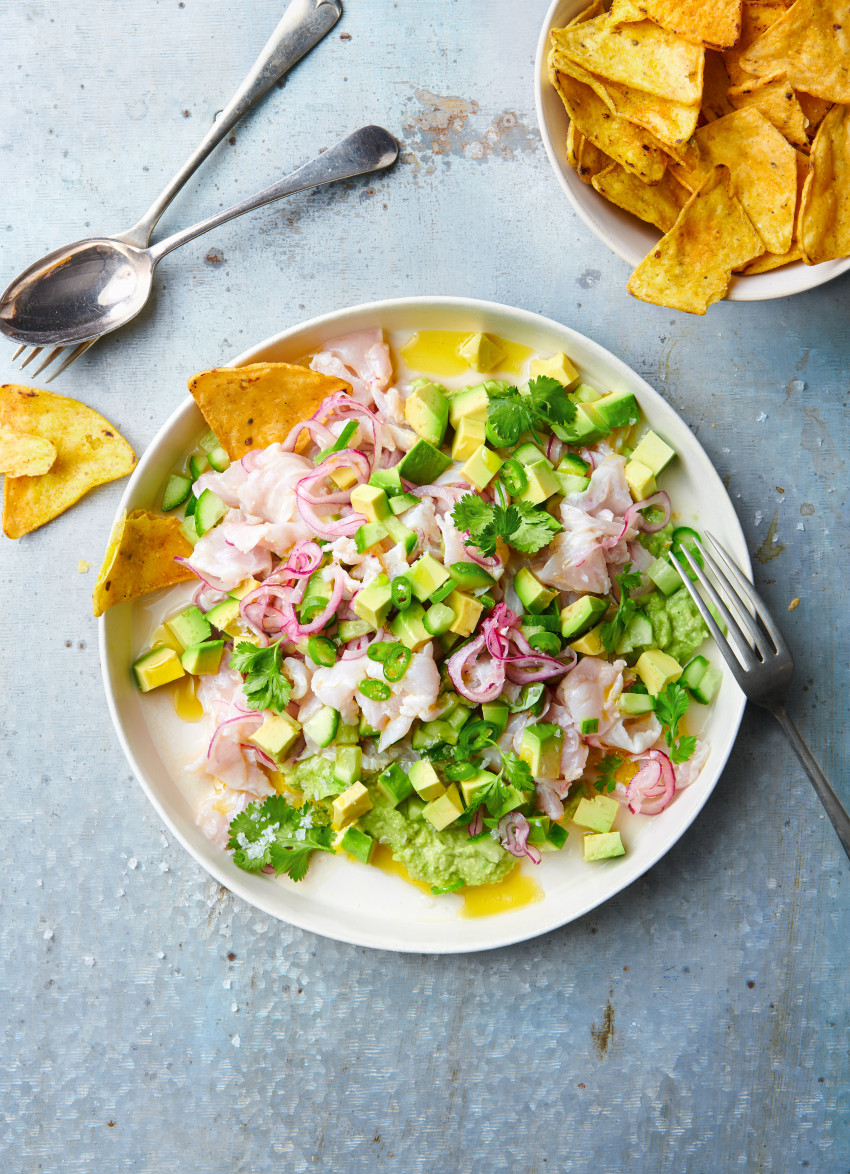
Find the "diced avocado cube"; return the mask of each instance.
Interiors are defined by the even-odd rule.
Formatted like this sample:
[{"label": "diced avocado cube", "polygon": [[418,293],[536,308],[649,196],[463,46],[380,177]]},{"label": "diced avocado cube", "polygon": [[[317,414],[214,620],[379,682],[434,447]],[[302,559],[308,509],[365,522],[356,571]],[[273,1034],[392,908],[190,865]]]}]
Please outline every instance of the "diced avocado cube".
[{"label": "diced avocado cube", "polygon": [[482,444],[461,468],[460,477],[479,490],[483,490],[500,470],[504,462],[497,454]]},{"label": "diced avocado cube", "polygon": [[593,407],[611,429],[635,424],[640,418],[640,411],[634,394],[627,391],[610,393],[595,401]]},{"label": "diced avocado cube", "polygon": [[230,598],[240,600],[261,585],[259,580],[253,578],[248,578],[238,585],[231,591],[228,594]]},{"label": "diced avocado cube", "polygon": [[609,601],[594,596],[586,595],[563,608],[560,613],[560,632],[564,639],[574,639],[584,634],[605,614],[609,606]]},{"label": "diced avocado cube", "polygon": [[492,723],[496,726],[499,733],[504,732],[510,711],[509,707],[505,702],[498,701],[482,704],[482,718],[487,721]]},{"label": "diced avocado cube", "polygon": [[333,771],[334,782],[344,788],[349,787],[360,780],[362,761],[362,751],[359,745],[338,745],[335,752],[334,773]]},{"label": "diced avocado cube", "polygon": [[411,822],[421,818],[426,804],[416,796],[412,795],[407,802],[405,812],[406,818]]},{"label": "diced avocado cube", "polygon": [[447,604],[454,612],[456,617],[450,628],[450,632],[455,633],[463,637],[471,635],[483,610],[483,605],[476,599],[458,590],[453,590],[446,600]]},{"label": "diced avocado cube", "polygon": [[565,496],[575,493],[581,493],[585,491],[590,483],[589,477],[579,476],[572,473],[556,470],[555,474],[558,484],[560,493]]},{"label": "diced avocado cube", "polygon": [[603,438],[609,434],[611,430],[602,418],[593,412],[593,404],[587,401],[576,403],[576,419],[569,425],[563,426],[555,425],[552,430],[562,439],[573,444],[588,444]]},{"label": "diced avocado cube", "polygon": [[288,756],[301,734],[301,724],[289,715],[285,714],[269,714],[259,728],[248,740],[275,762],[280,763]]},{"label": "diced avocado cube", "polygon": [[486,384],[479,384],[457,392],[450,401],[449,414],[451,424],[456,430],[462,418],[477,419],[486,422],[489,400]]},{"label": "diced avocado cube", "polygon": [[[396,517],[392,515],[384,520],[382,524],[393,542],[401,545],[406,556],[413,552],[417,542],[417,534]],[[399,499],[391,499],[394,501]]]},{"label": "diced avocado cube", "polygon": [[449,568],[450,574],[459,588],[472,590],[482,587],[492,587],[496,581],[484,568],[473,562],[462,561],[450,564]]},{"label": "diced avocado cube", "polygon": [[532,613],[543,612],[557,596],[557,592],[544,587],[532,572],[527,567],[522,567],[518,572],[514,581],[514,587],[517,595],[526,610]]},{"label": "diced avocado cube", "polygon": [[561,776],[561,756],[564,736],[562,727],[548,723],[540,723],[524,729],[520,746],[519,757],[528,764],[532,774],[537,778],[547,778],[556,779]]},{"label": "diced avocado cube", "polygon": [[210,622],[196,605],[191,605],[169,619],[165,621],[165,626],[175,637],[184,650],[189,647],[210,639],[212,633]]},{"label": "diced avocado cube", "polygon": [[351,492],[351,505],[354,511],[364,515],[368,522],[380,522],[391,515],[386,493],[384,489],[368,484],[357,485]]},{"label": "diced avocado cube", "polygon": [[651,649],[642,653],[635,666],[635,671],[652,695],[656,696],[665,689],[667,684],[678,680],[682,672],[682,666],[669,655],[657,649]]},{"label": "diced avocado cube", "polygon": [[348,465],[338,465],[329,474],[330,478],[340,489],[344,490],[356,485],[358,481],[358,477],[353,467]]},{"label": "diced avocado cube", "polygon": [[359,618],[369,623],[376,630],[383,625],[390,611],[392,604],[392,595],[390,586],[376,580],[356,593],[351,606]]},{"label": "diced avocado cube", "polygon": [[212,608],[205,614],[205,618],[213,628],[228,635],[236,635],[238,630],[230,632],[230,628],[240,620],[240,602],[232,598],[227,598]]},{"label": "diced avocado cube", "polygon": [[354,723],[350,724],[340,721],[335,735],[333,741],[338,746],[355,746],[359,745],[360,731],[359,723]]},{"label": "diced avocado cube", "polygon": [[442,390],[429,381],[425,381],[413,390],[404,403],[404,413],[407,421],[417,434],[438,447],[442,444],[447,429],[449,409],[449,400]]},{"label": "diced avocado cube", "polygon": [[464,806],[459,796],[456,785],[452,784],[446,789],[444,793],[428,803],[424,809],[422,815],[436,830],[441,831],[463,814]]},{"label": "diced avocado cube", "polygon": [[487,807],[492,818],[497,820],[509,812],[529,802],[529,796],[513,786],[509,786],[504,789],[504,796],[500,801],[494,800],[488,801]]},{"label": "diced avocado cube", "polygon": [[584,837],[584,861],[596,861],[624,855],[625,851],[619,832],[608,832],[599,834],[589,834]]},{"label": "diced avocado cube", "polygon": [[339,840],[339,847],[350,856],[364,864],[368,864],[375,845],[375,840],[371,835],[353,826],[348,826]]},{"label": "diced avocado cube", "polygon": [[601,636],[601,624],[591,629],[579,638],[568,645],[571,649],[580,654],[594,656],[600,656],[605,654],[605,648]]},{"label": "diced avocado cube", "polygon": [[197,499],[194,516],[195,520],[195,527],[199,535],[203,536],[222,519],[228,510],[227,504],[210,489],[205,489]]},{"label": "diced avocado cube", "polygon": [[590,799],[582,798],[579,803],[573,816],[573,822],[594,832],[603,833],[609,832],[620,809],[620,805],[616,799],[601,795],[597,795]]},{"label": "diced avocado cube", "polygon": [[682,586],[682,579],[679,572],[667,557],[657,559],[647,570],[647,575],[665,596],[670,596]]},{"label": "diced avocado cube", "polygon": [[413,787],[408,777],[398,764],[393,762],[378,776],[376,783],[379,789],[391,804],[395,807],[413,793]]},{"label": "diced avocado cube", "polygon": [[389,497],[403,493],[400,477],[397,466],[387,469],[377,469],[371,474],[368,484],[375,487],[383,489]]},{"label": "diced avocado cube", "polygon": [[576,404],[591,403],[595,402],[602,398],[602,394],[592,386],[585,383],[579,383],[572,392],[570,397]]},{"label": "diced avocado cube", "polygon": [[461,781],[461,789],[465,805],[469,806],[475,799],[495,781],[498,775],[480,768],[477,772]]},{"label": "diced avocado cube", "polygon": [[358,620],[342,621],[338,623],[338,633],[340,641],[344,643],[354,640],[375,630],[373,626],[369,622],[359,619]]},{"label": "diced avocado cube", "polygon": [[647,617],[641,614],[636,614],[629,622],[616,648],[616,654],[620,656],[626,656],[646,649],[652,646],[654,640],[652,624]]},{"label": "diced avocado cube", "polygon": [[219,670],[225,642],[224,640],[206,640],[186,649],[182,655],[181,660],[184,669],[193,675],[216,674]]},{"label": "diced avocado cube", "polygon": [[410,583],[414,596],[421,601],[428,599],[443,584],[450,580],[451,576],[449,571],[439,561],[429,554],[423,554],[411,567],[406,576]]},{"label": "diced avocado cube", "polygon": [[657,477],[676,455],[675,450],[653,431],[649,431],[642,438],[632,453],[632,460],[640,462],[649,468],[652,473]]},{"label": "diced avocado cube", "polygon": [[389,538],[388,531],[382,522],[367,522],[356,531],[354,537],[358,553],[363,554],[377,547],[380,548],[382,543],[386,543]]},{"label": "diced avocado cube", "polygon": [[445,788],[439,778],[432,764],[426,759],[420,759],[412,764],[409,770],[409,780],[413,788],[420,797],[429,802],[445,793]]},{"label": "diced avocado cube", "polygon": [[399,612],[390,625],[393,636],[413,652],[417,652],[427,644],[432,638],[424,624],[424,609],[418,602],[408,607],[405,611]]},{"label": "diced avocado cube", "polygon": [[535,359],[530,363],[529,372],[531,377],[546,376],[554,378],[568,389],[572,387],[578,382],[580,377],[578,371],[565,353],[559,352],[547,359]]},{"label": "diced avocado cube", "polygon": [[372,809],[373,804],[366,788],[359,780],[351,785],[334,799],[332,805],[332,826],[337,830],[342,829],[352,822]]},{"label": "diced avocado cube", "polygon": [[401,478],[418,485],[429,484],[435,481],[452,463],[451,458],[425,439],[420,438],[403,457],[396,467]]},{"label": "diced avocado cube", "polygon": [[538,446],[530,442],[519,445],[511,455],[515,459],[525,466],[533,465],[547,459],[544,454]]},{"label": "diced avocado cube", "polygon": [[390,509],[394,516],[399,515],[418,505],[420,500],[415,495],[406,493],[400,493],[393,496],[389,499]]},{"label": "diced avocado cube", "polygon": [[485,443],[485,419],[462,417],[459,421],[454,434],[452,445],[452,459],[456,461],[466,461]]},{"label": "diced avocado cube", "polygon": [[648,694],[624,692],[619,695],[617,703],[619,711],[627,716],[639,716],[654,710],[655,706],[655,699]]},{"label": "diced avocado cube", "polygon": [[177,653],[171,648],[159,646],[145,653],[135,661],[132,667],[138,688],[143,692],[147,692],[178,679],[184,675],[185,671]]},{"label": "diced avocado cube", "polygon": [[630,493],[635,501],[641,501],[655,493],[657,489],[655,477],[651,469],[641,461],[632,458],[625,466],[625,477]]},{"label": "diced avocado cube", "polygon": [[465,358],[470,367],[482,373],[486,373],[497,367],[505,357],[505,351],[493,337],[485,333],[478,332],[471,335],[462,342],[458,348],[458,354]]},{"label": "diced avocado cube", "polygon": [[338,731],[340,715],[338,710],[329,706],[323,706],[319,711],[303,723],[303,733],[322,748],[329,746],[333,741]]},{"label": "diced avocado cube", "polygon": [[519,493],[515,495],[515,500],[526,502],[535,505],[541,503],[560,491],[560,483],[550,462],[544,459],[525,466],[527,481],[525,488]]}]

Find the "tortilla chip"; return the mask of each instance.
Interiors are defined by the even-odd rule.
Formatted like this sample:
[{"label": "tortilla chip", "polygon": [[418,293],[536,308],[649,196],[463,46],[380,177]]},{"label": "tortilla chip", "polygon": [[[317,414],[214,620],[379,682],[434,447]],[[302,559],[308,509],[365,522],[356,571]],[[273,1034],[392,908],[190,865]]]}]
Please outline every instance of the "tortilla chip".
[{"label": "tortilla chip", "polygon": [[736,44],[740,34],[742,0],[644,0],[640,5],[646,16],[664,28],[678,34],[688,40],[712,48],[729,48]]},{"label": "tortilla chip", "polygon": [[227,367],[211,369],[197,374],[189,380],[188,387],[205,419],[232,461],[238,460],[253,448],[262,448],[285,439],[294,425],[312,414],[323,399],[340,391],[351,393],[351,386],[346,381],[319,373],[305,367],[286,363],[258,363],[237,368]]},{"label": "tortilla chip", "polygon": [[796,151],[766,118],[757,110],[751,108],[735,112],[698,129],[695,137],[700,149],[701,165],[704,170],[721,164],[727,166],[731,172],[736,194],[764,243],[764,251],[784,253],[791,247],[793,233],[797,186]]},{"label": "tortilla chip", "polygon": [[731,176],[727,168],[718,165],[710,174],[703,185],[686,204],[675,224],[633,272],[628,284],[629,293],[642,300],[696,314],[705,314],[707,306],[725,297],[733,271],[763,252],[763,245],[739,201],[734,195]]},{"label": "tortilla chip", "polygon": [[553,71],[552,78],[570,117],[584,137],[601,152],[618,162],[648,183],[659,183],[666,167],[666,155],[651,135],[626,119],[613,113],[603,100],[591,88],[568,73]]},{"label": "tortilla chip", "polygon": [[785,72],[793,86],[815,96],[834,102],[850,103],[850,14],[846,0],[798,0],[754,43],[740,59],[741,68],[759,76],[771,76],[780,71]]},{"label": "tortilla chip", "polygon": [[648,93],[690,105],[698,104],[702,92],[703,50],[648,20],[620,25],[612,22],[607,14],[575,26],[550,32],[556,54],[574,62],[596,75]]},{"label": "tortilla chip", "polygon": [[726,115],[734,109],[727,97],[727,92],[731,83],[723,58],[719,53],[709,50],[705,54],[703,91],[701,105],[701,111],[706,121],[713,121]]},{"label": "tortilla chip", "polygon": [[40,475],[49,471],[56,459],[56,448],[50,441],[38,436],[0,427],[0,473],[14,477],[26,475],[31,476]]},{"label": "tortilla chip", "polygon": [[93,594],[93,610],[96,617],[113,605],[195,577],[185,565],[174,561],[177,557],[190,558],[193,548],[181,532],[181,521],[175,517],[168,517],[140,509],[121,516],[112,531]]},{"label": "tortilla chip", "polygon": [[813,139],[818,128],[826,115],[832,107],[832,103],[820,98],[814,97],[802,91],[797,91],[796,96],[805,116],[808,121],[807,132],[809,139]]},{"label": "tortilla chip", "polygon": [[669,172],[658,185],[647,185],[615,162],[592,178],[592,186],[610,202],[657,227],[664,233],[671,229],[690,194]]},{"label": "tortilla chip", "polygon": [[610,19],[611,23],[634,23],[645,19],[645,13],[642,13],[635,0],[612,0],[610,11]]},{"label": "tortilla chip", "polygon": [[802,253],[797,238],[797,232],[803,192],[805,183],[810,167],[809,157],[798,150],[796,154],[797,172],[797,210],[795,214],[795,234],[790,248],[785,254],[778,254],[767,252],[740,270],[743,274],[750,275],[770,271],[802,259]]},{"label": "tortilla chip", "polygon": [[809,264],[850,256],[850,108],[837,104],[825,117],[812,144],[809,173],[804,186],[798,228],[799,238],[804,261]]},{"label": "tortilla chip", "polygon": [[593,0],[589,7],[585,9],[569,22],[567,27],[570,27],[582,23],[600,15],[604,9],[603,0]]},{"label": "tortilla chip", "polygon": [[567,140],[567,149],[568,161],[583,182],[590,184],[594,176],[611,164],[610,158],[599,150],[582,135],[572,120],[569,124]]},{"label": "tortilla chip", "polygon": [[743,85],[755,76],[740,64],[740,60],[753,44],[784,15],[784,8],[771,0],[743,0],[741,33],[737,45],[724,53],[724,60],[729,77],[734,85]]},{"label": "tortilla chip", "polygon": [[793,89],[786,76],[784,74],[771,78],[753,78],[750,82],[728,89],[728,101],[737,109],[744,109],[751,106],[760,111],[780,132],[791,143],[798,146],[808,146],[809,141],[806,133],[807,119]]},{"label": "tortilla chip", "polygon": [[54,445],[56,456],[48,471],[39,475],[5,476],[2,530],[9,538],[17,538],[42,526],[63,512],[94,487],[124,476],[134,468],[135,457],[131,448],[107,419],[78,401],[53,393],[12,384],[0,386],[0,428],[40,437]]}]

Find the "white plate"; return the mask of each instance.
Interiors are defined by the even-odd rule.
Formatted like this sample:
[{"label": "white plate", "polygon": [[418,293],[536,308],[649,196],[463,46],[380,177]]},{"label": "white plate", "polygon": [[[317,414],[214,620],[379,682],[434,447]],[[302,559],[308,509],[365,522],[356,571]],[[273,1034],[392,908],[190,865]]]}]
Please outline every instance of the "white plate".
[{"label": "white plate", "polygon": [[[634,269],[660,238],[658,230],[605,200],[592,186],[583,182],[567,161],[566,142],[569,119],[560,97],[549,81],[547,63],[550,29],[563,27],[587,6],[590,0],[554,0],[546,16],[539,40],[536,61],[536,108],[539,127],[549,160],[562,188],[579,216],[598,238]],[[850,268],[850,257],[809,266],[800,261],[771,272],[733,279],[726,299],[741,301],[761,301],[793,295],[826,283]]]},{"label": "white plate", "polygon": [[[744,697],[727,674],[704,729],[711,754],[698,780],[658,818],[620,816],[628,854],[595,867],[582,861],[580,838],[574,831],[565,851],[546,855],[540,868],[522,863],[546,892],[542,902],[488,919],[459,918],[461,899],[453,894],[434,899],[399,879],[339,857],[320,857],[300,885],[238,870],[227,852],[208,841],[196,826],[182,786],[182,764],[198,754],[196,727],[177,721],[168,697],[138,694],[128,668],[151,630],[151,615],[164,611],[162,594],[108,610],[100,622],[101,662],[109,707],[123,750],[147,795],[174,835],[212,876],[248,902],[284,921],[345,942],[393,950],[429,953],[475,951],[514,943],[554,929],[593,909],[638,878],[678,841],[706,802],[730,753],[744,709]],[[544,355],[566,350],[590,382],[604,389],[634,391],[649,423],[668,439],[681,455],[664,477],[680,519],[718,533],[742,566],[750,566],[743,535],[725,488],[697,440],[663,398],[616,357],[582,335],[538,315],[472,299],[426,297],[379,302],[333,313],[294,327],[236,357],[232,365],[263,361],[295,361],[330,339],[357,330],[379,327],[398,339],[421,329],[484,330],[526,345]],[[119,509],[156,508],[167,473],[180,464],[206,425],[189,397],[166,422],[142,458],[125,491]],[[187,736],[196,740],[192,754],[185,745]]]}]

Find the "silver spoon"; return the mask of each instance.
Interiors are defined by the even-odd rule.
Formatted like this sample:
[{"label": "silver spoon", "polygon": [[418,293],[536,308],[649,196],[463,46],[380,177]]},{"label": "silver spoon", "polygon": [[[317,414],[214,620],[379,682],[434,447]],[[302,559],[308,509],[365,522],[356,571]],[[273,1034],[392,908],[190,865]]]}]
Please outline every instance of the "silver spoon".
[{"label": "silver spoon", "polygon": [[380,126],[367,126],[358,130],[271,187],[146,249],[115,238],[95,238],[56,250],[25,270],[0,298],[0,331],[17,340],[38,346],[59,345],[96,339],[122,326],[136,316],[149,298],[155,267],[169,252],[234,218],[293,193],[387,168],[397,159],[398,147],[394,138]]},{"label": "silver spoon", "polygon": [[[167,207],[200,165],[254,104],[328,33],[340,18],[342,10],[341,0],[292,0],[246,77],[227,105],[220,113],[194,152],[138,222],[126,231],[111,234],[111,239],[141,248],[147,246],[153,229]],[[91,239],[77,242],[42,259],[17,278],[2,297],[4,308],[13,290],[19,291],[24,278],[44,269],[60,254],[66,258],[73,250],[87,250],[95,241]],[[18,358],[30,340],[17,333],[15,315],[13,311],[0,317],[0,331],[24,343],[13,357]],[[74,349],[52,373],[51,378],[59,374],[97,340],[98,335]],[[36,370],[37,375],[65,349],[59,345]],[[46,339],[44,344],[36,345],[22,363],[23,368],[50,342]],[[61,308],[57,306],[55,312],[61,314]]]}]

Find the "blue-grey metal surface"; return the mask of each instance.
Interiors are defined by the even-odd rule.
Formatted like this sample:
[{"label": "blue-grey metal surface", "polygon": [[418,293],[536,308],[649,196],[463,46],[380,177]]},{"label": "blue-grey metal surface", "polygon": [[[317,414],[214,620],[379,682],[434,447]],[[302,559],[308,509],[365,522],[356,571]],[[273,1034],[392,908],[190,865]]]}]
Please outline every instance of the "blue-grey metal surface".
[{"label": "blue-grey metal surface", "polygon": [[[0,1167],[9,1172],[341,1171],[478,1172],[846,1172],[849,1167],[847,862],[812,790],[771,716],[750,710],[718,790],[686,838],[641,881],[589,917],[533,943],[489,954],[443,959],[380,954],[337,944],[272,922],[224,893],[170,840],[123,762],[102,697],[89,596],[121,485],[110,485],[0,554],[0,777],[3,918],[0,927],[4,1033]],[[792,711],[844,803],[848,803],[847,428],[850,278],[782,303],[717,305],[701,320],[630,300],[626,267],[591,238],[562,197],[539,142],[532,107],[532,57],[546,1],[349,0],[341,23],[210,159],[162,220],[162,234],[227,205],[366,121],[380,122],[403,138],[403,162],[388,175],[301,197],[224,227],[163,264],[154,299],[136,322],[77,362],[56,386],[107,414],[140,452],[185,392],[185,377],[302,318],[362,300],[421,292],[477,295],[540,311],[583,331],[622,356],[680,409],[726,478],[757,561],[758,585],[781,619],[800,665]],[[0,271],[7,280],[41,253],[77,236],[129,224],[173,172],[245,72],[281,14],[272,0],[48,4],[32,1],[3,8]],[[0,381],[15,381],[11,347],[2,349]]]}]

